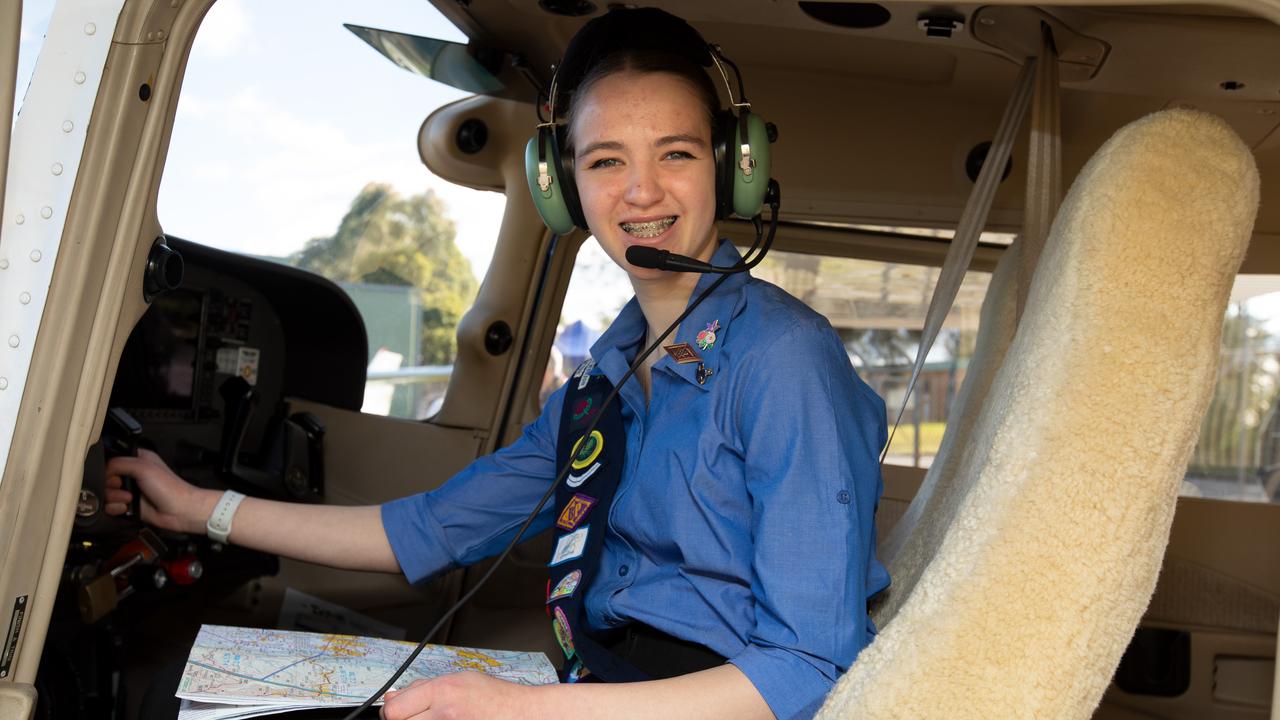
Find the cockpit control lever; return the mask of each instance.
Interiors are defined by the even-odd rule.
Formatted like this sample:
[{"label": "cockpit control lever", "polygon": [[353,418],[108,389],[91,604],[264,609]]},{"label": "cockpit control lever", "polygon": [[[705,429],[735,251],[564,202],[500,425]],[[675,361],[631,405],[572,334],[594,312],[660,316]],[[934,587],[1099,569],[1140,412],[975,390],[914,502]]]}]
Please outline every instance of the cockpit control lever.
[{"label": "cockpit control lever", "polygon": [[132,532],[140,518],[141,495],[131,477],[122,477],[122,487],[132,493],[133,499],[124,516],[112,517],[105,514],[106,492],[105,464],[108,459],[119,456],[135,456],[140,445],[145,444],[141,424],[122,408],[114,406],[108,410],[99,442],[91,446],[86,456],[83,478],[74,521],[76,531],[94,535],[110,534],[126,531]]},{"label": "cockpit control lever", "polygon": [[[113,407],[108,410],[101,440],[105,459],[121,456],[136,456],[138,448],[143,436],[141,424],[121,407]],[[139,518],[140,514],[141,493],[137,489],[135,481],[130,477],[122,477],[122,488],[132,493],[133,499],[125,513],[126,517]]]},{"label": "cockpit control lever", "polygon": [[251,486],[271,495],[279,495],[279,480],[257,468],[247,466],[241,463],[242,446],[258,400],[258,394],[246,380],[238,375],[223,382],[219,389],[224,405],[224,415],[219,472],[228,482]]},{"label": "cockpit control lever", "polygon": [[243,378],[236,376],[225,381],[219,391],[224,402],[224,416],[220,473],[228,482],[251,486],[269,495],[295,501],[319,502],[324,495],[322,442],[325,429],[318,417],[308,411],[289,415],[285,409],[268,430],[256,463],[252,466],[242,460],[244,438],[253,416],[258,397],[256,391]]},{"label": "cockpit control lever", "polygon": [[[104,565],[105,571],[80,586],[78,592],[78,606],[81,619],[86,623],[94,623],[115,609],[119,602],[135,593],[133,577],[140,574],[134,570],[139,566],[154,565],[168,550],[165,544],[154,531],[144,527],[136,539],[122,546]],[[154,578],[156,568],[141,574]]]}]

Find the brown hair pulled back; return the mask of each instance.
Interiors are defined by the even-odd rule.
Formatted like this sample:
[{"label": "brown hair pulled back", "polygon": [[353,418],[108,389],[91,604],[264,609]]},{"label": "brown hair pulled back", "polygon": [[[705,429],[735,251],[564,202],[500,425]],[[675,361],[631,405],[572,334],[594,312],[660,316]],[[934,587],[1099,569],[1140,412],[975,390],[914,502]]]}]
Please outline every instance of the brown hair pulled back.
[{"label": "brown hair pulled back", "polygon": [[706,71],[687,56],[658,50],[627,49],[606,55],[592,66],[573,90],[561,98],[568,101],[568,107],[563,116],[566,130],[566,150],[571,158],[574,152],[573,130],[576,108],[580,98],[585,98],[595,83],[611,75],[622,72],[633,72],[642,74],[661,73],[672,75],[688,83],[694,90],[702,104],[709,127],[714,128],[714,116],[721,106],[715,86]]}]

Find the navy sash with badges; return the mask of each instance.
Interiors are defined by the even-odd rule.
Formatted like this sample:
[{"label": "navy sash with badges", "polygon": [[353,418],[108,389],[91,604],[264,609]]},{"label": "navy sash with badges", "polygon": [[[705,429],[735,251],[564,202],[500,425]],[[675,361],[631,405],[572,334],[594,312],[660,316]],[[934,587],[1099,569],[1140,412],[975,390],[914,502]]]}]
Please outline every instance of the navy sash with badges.
[{"label": "navy sash with badges", "polygon": [[589,435],[584,433],[600,413],[600,407],[614,387],[603,374],[592,374],[593,361],[586,361],[568,382],[557,442],[557,468],[572,461],[570,472],[555,490],[555,547],[550,563],[547,605],[556,637],[566,657],[560,680],[574,683],[589,675],[604,682],[629,682],[651,679],[646,674],[605,647],[611,641],[607,634],[589,630],[583,598],[599,567],[609,511],[621,478],[625,457],[625,431],[619,402],[612,403]]}]

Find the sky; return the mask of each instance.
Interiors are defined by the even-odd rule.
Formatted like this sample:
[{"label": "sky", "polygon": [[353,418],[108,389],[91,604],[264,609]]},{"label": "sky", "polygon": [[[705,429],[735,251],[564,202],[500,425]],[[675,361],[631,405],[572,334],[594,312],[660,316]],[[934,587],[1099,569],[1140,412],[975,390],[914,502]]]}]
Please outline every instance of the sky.
[{"label": "sky", "polygon": [[[172,141],[160,190],[158,212],[164,232],[215,247],[261,255],[284,255],[300,248],[310,238],[332,234],[353,198],[369,182],[387,183],[406,196],[432,189],[443,198],[456,225],[458,245],[480,278],[488,265],[501,220],[503,196],[455,186],[431,174],[418,158],[416,142],[418,127],[432,110],[467,94],[398,68],[344,28],[344,22],[458,41],[466,38],[425,0],[217,0],[199,30],[183,84]],[[24,1],[18,89],[24,91],[52,12],[53,0]]]}]

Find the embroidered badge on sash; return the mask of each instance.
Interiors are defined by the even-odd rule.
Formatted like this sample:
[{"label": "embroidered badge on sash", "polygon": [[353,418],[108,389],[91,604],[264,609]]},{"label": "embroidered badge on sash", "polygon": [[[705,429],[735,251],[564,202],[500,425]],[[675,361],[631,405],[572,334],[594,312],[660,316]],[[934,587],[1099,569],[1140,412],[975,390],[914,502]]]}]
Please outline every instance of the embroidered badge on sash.
[{"label": "embroidered badge on sash", "polygon": [[555,566],[581,557],[586,548],[586,543],[589,526],[584,526],[571,533],[561,536],[558,541],[549,566]]},{"label": "embroidered badge on sash", "polygon": [[562,608],[555,606],[554,611],[553,628],[558,642],[564,652],[567,659],[572,658],[576,651],[573,642],[572,635],[567,618]]},{"label": "embroidered badge on sash", "polygon": [[596,408],[599,401],[599,396],[593,395],[578,401],[575,405],[572,412],[572,418],[573,422],[579,422],[590,417]]},{"label": "embroidered badge on sash", "polygon": [[588,358],[578,366],[573,375],[574,378],[578,378],[589,374],[591,370],[595,367],[595,362],[593,358]]},{"label": "embroidered badge on sash", "polygon": [[704,351],[710,350],[714,345],[717,339],[716,333],[720,328],[718,320],[714,320],[707,324],[706,328],[698,333],[696,337],[696,343],[699,348]]},{"label": "embroidered badge on sash", "polygon": [[589,469],[582,473],[577,475],[570,473],[566,480],[567,487],[576,488],[580,486],[588,479],[602,466],[602,462],[595,462]]},{"label": "embroidered badge on sash", "polygon": [[663,346],[663,348],[672,358],[677,364],[683,364],[695,362],[699,362],[701,358],[688,343],[680,343],[678,344]]},{"label": "embroidered badge on sash", "polygon": [[567,531],[573,531],[585,518],[590,509],[596,504],[597,500],[589,496],[578,493],[573,496],[565,506],[556,523],[557,526]]},{"label": "embroidered badge on sash", "polygon": [[590,435],[579,439],[575,444],[571,454],[574,458],[571,464],[572,470],[582,470],[588,468],[599,456],[603,448],[603,436],[599,430],[593,430]]},{"label": "embroidered badge on sash", "polygon": [[591,673],[579,659],[571,668],[567,674],[566,679],[566,683],[577,683]]},{"label": "embroidered badge on sash", "polygon": [[562,578],[549,593],[547,601],[548,604],[554,601],[562,598],[571,596],[576,590],[582,579],[582,570],[574,570]]}]

